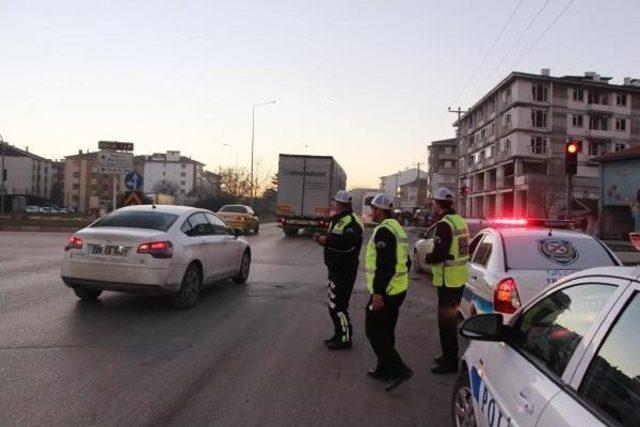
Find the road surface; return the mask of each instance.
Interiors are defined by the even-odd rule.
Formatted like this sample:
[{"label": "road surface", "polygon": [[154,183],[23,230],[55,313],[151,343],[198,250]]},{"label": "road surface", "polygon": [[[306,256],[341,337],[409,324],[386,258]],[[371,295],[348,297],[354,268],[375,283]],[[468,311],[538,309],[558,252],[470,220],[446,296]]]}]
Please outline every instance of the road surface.
[{"label": "road surface", "polygon": [[81,303],[59,278],[59,263],[67,235],[58,233],[0,232],[0,425],[97,425],[344,426],[445,426],[450,424],[449,404],[455,376],[432,376],[428,371],[433,357],[439,355],[435,311],[435,293],[424,276],[412,275],[409,294],[401,310],[397,334],[398,350],[416,375],[392,393],[385,393],[382,384],[367,377],[366,370],[375,366],[375,359],[364,334],[364,308],[367,298],[362,267],[352,300],[351,313],[354,325],[354,348],[349,351],[328,352],[322,341],[333,333],[326,306],[326,275],[321,250],[307,235],[287,239],[272,225],[265,225],[258,236],[249,236],[255,256],[248,284],[218,283],[203,293],[198,305],[190,311],[175,311],[167,299],[104,292],[98,303]]}]

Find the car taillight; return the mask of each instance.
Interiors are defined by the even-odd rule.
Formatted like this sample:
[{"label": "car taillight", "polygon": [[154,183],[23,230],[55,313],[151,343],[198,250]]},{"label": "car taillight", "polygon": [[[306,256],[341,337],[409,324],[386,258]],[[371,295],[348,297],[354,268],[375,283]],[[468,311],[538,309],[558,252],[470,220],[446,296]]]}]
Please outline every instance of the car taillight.
[{"label": "car taillight", "polygon": [[497,312],[509,314],[513,313],[520,307],[521,303],[517,291],[516,282],[511,278],[507,278],[500,281],[497,285],[494,291],[494,311]]},{"label": "car taillight", "polygon": [[155,258],[172,258],[173,254],[173,244],[169,241],[160,241],[156,242],[151,242],[141,243],[138,247],[137,252],[139,253],[152,255]]},{"label": "car taillight", "polygon": [[73,235],[68,238],[67,244],[64,249],[66,250],[64,251],[68,251],[72,249],[82,249],[83,245],[83,240],[76,236]]},{"label": "car taillight", "polygon": [[636,248],[636,250],[640,251],[640,232],[630,232],[629,235],[630,240],[635,248]]}]

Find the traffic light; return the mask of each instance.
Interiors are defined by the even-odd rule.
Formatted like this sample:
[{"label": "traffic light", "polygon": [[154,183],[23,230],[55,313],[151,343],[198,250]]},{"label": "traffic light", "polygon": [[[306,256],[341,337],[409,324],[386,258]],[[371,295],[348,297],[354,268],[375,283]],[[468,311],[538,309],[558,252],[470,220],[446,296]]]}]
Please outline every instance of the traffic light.
[{"label": "traffic light", "polygon": [[570,141],[565,144],[565,173],[568,175],[576,175],[577,171],[578,158],[578,154],[581,150],[581,141]]}]

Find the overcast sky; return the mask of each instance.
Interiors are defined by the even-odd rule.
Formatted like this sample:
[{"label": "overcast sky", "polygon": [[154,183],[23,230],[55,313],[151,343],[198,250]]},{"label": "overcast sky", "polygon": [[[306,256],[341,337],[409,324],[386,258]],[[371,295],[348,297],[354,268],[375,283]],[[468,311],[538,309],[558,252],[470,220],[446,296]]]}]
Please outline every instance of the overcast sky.
[{"label": "overcast sky", "polygon": [[[454,136],[453,116],[446,107],[467,107],[512,70],[538,73],[541,68],[551,68],[552,76],[597,71],[620,83],[625,76],[640,77],[640,47],[637,24],[640,19],[640,1],[602,0],[388,1],[299,1],[128,0],[124,1],[21,1],[0,0],[0,134],[9,142],[46,157],[57,158],[76,153],[78,149],[97,149],[97,140],[134,141],[137,155],[176,149],[206,164],[210,170],[235,163],[235,151],[222,143],[238,147],[240,164],[248,167],[251,135],[251,104],[272,100],[278,103],[256,109],[256,157],[261,175],[275,172],[280,151],[334,156],[346,168],[349,186],[378,186],[378,177],[426,161],[426,141]],[[514,16],[500,38],[496,38],[514,11]],[[496,39],[495,48],[482,61]]]}]

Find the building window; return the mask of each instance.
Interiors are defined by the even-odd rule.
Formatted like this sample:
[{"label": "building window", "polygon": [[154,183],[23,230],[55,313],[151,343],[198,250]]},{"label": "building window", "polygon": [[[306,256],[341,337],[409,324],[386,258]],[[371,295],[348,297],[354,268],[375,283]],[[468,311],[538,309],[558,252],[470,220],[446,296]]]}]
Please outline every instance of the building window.
[{"label": "building window", "polygon": [[544,84],[536,83],[537,84],[532,84],[532,92],[533,100],[536,101],[543,102],[547,101],[547,88]]},{"label": "building window", "polygon": [[592,115],[591,114],[589,121],[589,129],[596,130],[601,130],[605,131],[608,130],[608,119],[606,116]]},{"label": "building window", "polygon": [[599,153],[599,146],[600,144],[596,141],[590,141],[589,144],[589,156],[597,156]]},{"label": "building window", "polygon": [[480,107],[478,111],[478,122],[480,122],[484,120],[484,107]]},{"label": "building window", "polygon": [[510,102],[511,100],[511,88],[508,88],[503,94],[503,98],[504,102]]},{"label": "building window", "polygon": [[474,156],[472,155],[467,157],[467,165],[468,167],[472,167],[474,164]]},{"label": "building window", "polygon": [[580,128],[584,127],[583,126],[583,116],[581,115],[573,115],[572,117],[573,127]]},{"label": "building window", "polygon": [[531,140],[531,150],[532,154],[546,154],[546,138],[538,136],[536,137],[532,137]]},{"label": "building window", "polygon": [[73,184],[72,185],[72,189],[76,190],[79,189],[79,184],[75,183]]},{"label": "building window", "polygon": [[619,131],[625,131],[626,129],[626,119],[616,119],[615,124],[615,129]]},{"label": "building window", "polygon": [[617,94],[616,97],[616,105],[621,106],[626,106],[627,104],[626,94]]},{"label": "building window", "polygon": [[181,167],[182,169],[186,169],[186,167],[187,165],[183,163],[182,162]]},{"label": "building window", "polygon": [[510,139],[507,139],[503,141],[503,151],[510,151],[511,149],[511,143]]},{"label": "building window", "polygon": [[547,125],[546,120],[546,115],[547,117],[546,111],[542,110],[532,110],[531,115],[532,125],[533,127],[542,128],[546,128]]},{"label": "building window", "polygon": [[614,152],[618,152],[623,150],[626,149],[626,144],[624,143],[615,143],[614,146]]},{"label": "building window", "polygon": [[503,119],[503,125],[504,129],[510,129],[511,127],[511,114],[506,114]]},{"label": "building window", "polygon": [[444,162],[444,168],[452,168],[453,166],[452,161],[447,160],[447,161]]},{"label": "building window", "polygon": [[186,173],[185,172],[181,172],[181,177],[186,177]]},{"label": "building window", "polygon": [[573,89],[573,100],[579,102],[583,102],[584,98],[584,91],[581,89]]},{"label": "building window", "polygon": [[184,189],[182,189],[180,190],[181,194],[186,194],[186,190]]},{"label": "building window", "polygon": [[494,145],[491,145],[491,146],[487,148],[486,153],[486,157],[488,158],[492,158],[494,155],[495,148]]},{"label": "building window", "polygon": [[608,94],[593,90],[588,92],[588,104],[597,104],[608,105]]},{"label": "building window", "polygon": [[73,178],[80,178],[80,173],[78,172],[73,172]]},{"label": "building window", "polygon": [[186,185],[186,181],[181,181],[181,185],[184,186]]},{"label": "building window", "polygon": [[444,150],[444,153],[447,154],[452,154],[453,150],[453,148],[454,147],[446,146]]}]

